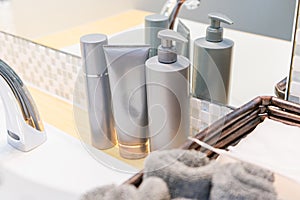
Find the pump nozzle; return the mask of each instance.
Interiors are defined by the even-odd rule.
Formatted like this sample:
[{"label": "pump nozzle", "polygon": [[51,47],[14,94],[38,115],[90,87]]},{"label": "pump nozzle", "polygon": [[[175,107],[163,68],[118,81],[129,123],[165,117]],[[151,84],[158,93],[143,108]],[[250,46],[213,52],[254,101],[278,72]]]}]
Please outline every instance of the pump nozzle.
[{"label": "pump nozzle", "polygon": [[159,62],[164,63],[173,63],[177,61],[177,54],[175,46],[174,46],[172,41],[184,43],[189,41],[184,37],[178,33],[172,30],[167,29],[158,32],[158,38],[162,39],[161,40],[161,44],[158,49],[158,58]]},{"label": "pump nozzle", "polygon": [[211,21],[211,25],[207,28],[206,35],[206,40],[212,42],[221,42],[223,39],[223,28],[219,25],[221,25],[221,22],[231,25],[233,24],[233,21],[225,15],[224,15],[220,13],[210,13],[208,16]]}]

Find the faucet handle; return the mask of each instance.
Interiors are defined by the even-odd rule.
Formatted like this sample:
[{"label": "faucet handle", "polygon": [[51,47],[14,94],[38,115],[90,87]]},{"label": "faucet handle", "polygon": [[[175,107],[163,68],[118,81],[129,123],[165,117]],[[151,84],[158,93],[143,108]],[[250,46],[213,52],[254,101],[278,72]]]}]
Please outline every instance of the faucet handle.
[{"label": "faucet handle", "polygon": [[200,0],[186,0],[184,4],[187,9],[189,10],[193,10],[199,7],[200,5]]},{"label": "faucet handle", "polygon": [[164,5],[160,13],[161,14],[166,16],[169,17],[169,28],[172,29],[173,29],[174,23],[180,10],[182,5],[185,5],[187,9],[191,10],[194,9],[198,8],[200,4],[200,0],[167,0],[167,1]]}]

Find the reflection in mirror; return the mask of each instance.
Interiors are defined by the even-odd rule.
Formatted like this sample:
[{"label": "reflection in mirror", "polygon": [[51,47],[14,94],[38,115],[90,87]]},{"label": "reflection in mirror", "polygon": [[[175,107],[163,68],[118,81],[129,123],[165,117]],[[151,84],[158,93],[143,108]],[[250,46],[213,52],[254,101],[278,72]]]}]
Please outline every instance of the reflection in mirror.
[{"label": "reflection in mirror", "polygon": [[287,88],[286,99],[288,100],[299,104],[300,102],[300,44],[299,40],[300,34],[299,36],[300,30],[299,22],[300,18],[299,13],[299,8],[300,4],[298,3],[296,15],[297,15],[295,23],[296,25],[294,31],[294,40],[293,38],[294,43],[291,63],[289,79]]},{"label": "reflection in mirror", "polygon": [[[208,22],[207,14],[214,11],[219,11],[231,17],[235,23],[231,28],[224,27],[224,37],[232,39],[235,43],[233,51],[233,59],[231,75],[229,105],[238,106],[259,95],[274,95],[274,85],[288,75],[292,46],[291,41],[296,0],[282,1],[278,0],[240,1],[227,0],[222,2],[202,0],[198,9],[192,10],[183,7],[179,16],[191,31],[192,45],[194,39],[205,36],[206,29]],[[20,0],[1,0],[0,5],[0,31],[7,32],[59,50],[67,51],[80,57],[78,46],[80,36],[90,33],[103,33],[111,36],[123,31],[142,25],[145,16],[152,12],[159,13],[166,1],[135,0],[111,1],[88,0],[84,2],[77,0],[56,1]],[[191,60],[193,54],[191,50]]]}]

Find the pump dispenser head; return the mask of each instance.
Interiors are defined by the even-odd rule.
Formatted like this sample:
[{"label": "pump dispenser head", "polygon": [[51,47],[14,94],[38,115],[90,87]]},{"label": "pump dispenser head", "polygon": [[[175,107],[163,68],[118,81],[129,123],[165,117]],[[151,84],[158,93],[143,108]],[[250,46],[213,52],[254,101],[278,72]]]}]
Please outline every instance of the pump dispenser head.
[{"label": "pump dispenser head", "polygon": [[211,21],[211,25],[207,28],[206,33],[206,40],[210,42],[221,42],[223,39],[223,28],[219,25],[221,25],[221,22],[231,25],[233,24],[233,21],[225,15],[224,15],[220,13],[210,13],[208,16]]},{"label": "pump dispenser head", "polygon": [[177,54],[175,46],[173,45],[173,41],[177,42],[181,42],[184,43],[188,42],[187,39],[178,33],[172,30],[168,29],[157,32],[159,33],[158,34],[158,38],[162,39],[161,40],[161,44],[158,48],[158,58],[159,62],[167,64],[173,63],[177,61]]}]

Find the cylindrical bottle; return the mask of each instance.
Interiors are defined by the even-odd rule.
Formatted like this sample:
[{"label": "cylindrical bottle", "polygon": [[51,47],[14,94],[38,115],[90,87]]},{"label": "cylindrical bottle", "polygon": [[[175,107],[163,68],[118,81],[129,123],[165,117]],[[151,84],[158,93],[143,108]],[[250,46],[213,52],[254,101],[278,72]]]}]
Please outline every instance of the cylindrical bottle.
[{"label": "cylindrical bottle", "polygon": [[83,72],[85,73],[88,108],[89,120],[91,131],[91,141],[93,146],[99,149],[105,149],[113,147],[116,143],[116,134],[114,128],[114,121],[112,112],[111,101],[111,94],[108,75],[107,70],[107,66],[103,49],[103,45],[107,45],[107,39],[106,35],[100,34],[88,34],[90,35],[85,35],[80,38],[83,63]]},{"label": "cylindrical bottle", "polygon": [[207,28],[206,37],[202,38],[196,39],[194,43],[193,76],[193,96],[205,99],[220,102],[218,103],[228,104],[230,80],[231,66],[232,51],[234,43],[232,40],[227,39],[223,39],[223,28],[219,26],[221,21],[228,24],[234,23],[230,19],[223,15],[216,13],[212,13],[208,15],[211,20],[211,25]]},{"label": "cylindrical bottle", "polygon": [[158,32],[165,29],[168,29],[169,25],[169,18],[166,16],[158,14],[153,14],[145,17],[145,43],[150,45],[151,47],[149,54],[149,57],[152,57],[157,55],[157,49],[160,44],[160,39],[158,38],[157,37]]},{"label": "cylindrical bottle", "polygon": [[162,44],[158,50],[158,56],[152,57],[146,61],[147,98],[148,108],[150,147],[151,151],[176,148],[183,144],[189,134],[190,129],[189,120],[190,116],[189,107],[190,98],[189,89],[189,71],[190,63],[188,59],[182,56],[177,55],[171,40],[178,42],[186,42],[186,39],[176,32],[169,30],[163,30],[158,33],[158,37],[162,39]]}]

